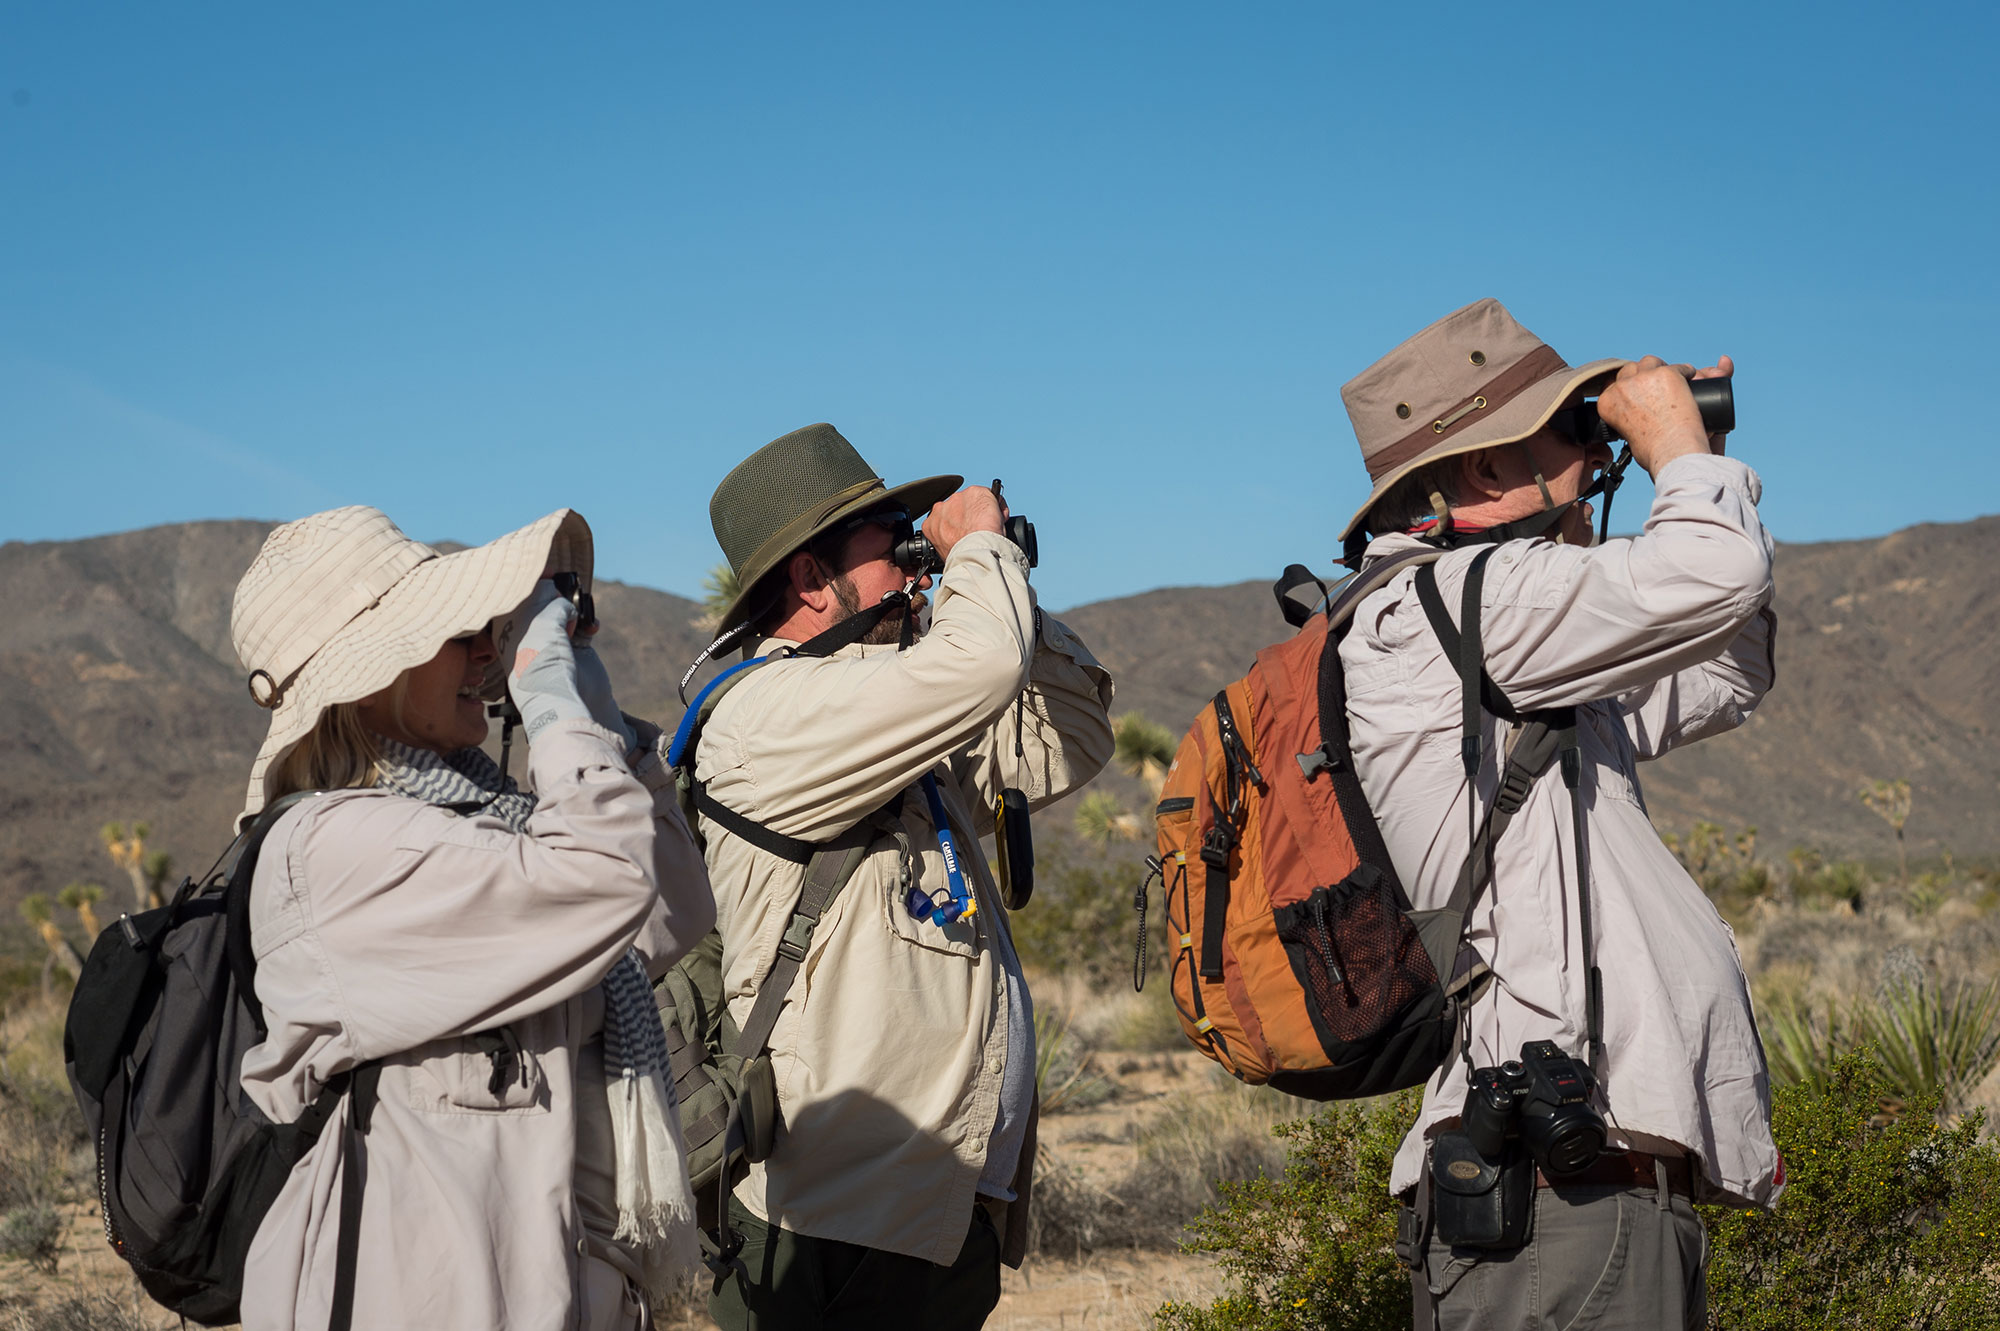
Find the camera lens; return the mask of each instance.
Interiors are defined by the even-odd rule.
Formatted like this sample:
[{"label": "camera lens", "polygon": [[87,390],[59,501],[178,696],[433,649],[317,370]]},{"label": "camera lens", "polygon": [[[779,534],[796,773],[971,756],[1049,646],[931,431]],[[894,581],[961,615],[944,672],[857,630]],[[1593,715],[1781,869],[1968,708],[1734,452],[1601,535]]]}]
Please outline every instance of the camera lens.
[{"label": "camera lens", "polygon": [[1606,1139],[1605,1125],[1601,1117],[1587,1105],[1550,1106],[1543,1102],[1531,1101],[1523,1106],[1520,1118],[1520,1132],[1523,1140],[1545,1173],[1554,1176],[1573,1174],[1587,1168],[1599,1158]]},{"label": "camera lens", "polygon": [[1521,1061],[1525,1082],[1519,1113],[1519,1134],[1544,1173],[1554,1176],[1573,1174],[1596,1162],[1607,1138],[1604,1120],[1587,1101],[1596,1081],[1589,1066],[1562,1053],[1551,1041],[1532,1041],[1522,1046]]}]

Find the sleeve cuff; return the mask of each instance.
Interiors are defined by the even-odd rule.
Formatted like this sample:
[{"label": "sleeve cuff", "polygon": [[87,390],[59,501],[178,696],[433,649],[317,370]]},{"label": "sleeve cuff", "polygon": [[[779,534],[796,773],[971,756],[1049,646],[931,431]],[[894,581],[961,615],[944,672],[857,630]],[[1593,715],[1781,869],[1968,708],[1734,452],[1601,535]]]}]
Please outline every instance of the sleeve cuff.
[{"label": "sleeve cuff", "polygon": [[1655,479],[1656,490],[1665,491],[1686,485],[1699,486],[1721,486],[1742,493],[1754,507],[1761,501],[1761,480],[1755,471],[1740,459],[1712,454],[1686,454],[1669,462]]}]

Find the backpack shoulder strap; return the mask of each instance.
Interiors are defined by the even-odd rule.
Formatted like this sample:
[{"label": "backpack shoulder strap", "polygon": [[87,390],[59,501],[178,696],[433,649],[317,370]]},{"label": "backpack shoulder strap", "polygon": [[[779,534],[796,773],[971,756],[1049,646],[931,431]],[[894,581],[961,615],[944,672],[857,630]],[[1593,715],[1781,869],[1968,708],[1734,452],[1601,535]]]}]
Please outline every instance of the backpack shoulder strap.
[{"label": "backpack shoulder strap", "polygon": [[1444,551],[1421,546],[1370,562],[1335,588],[1327,603],[1328,626],[1318,665],[1317,686],[1321,741],[1320,760],[1301,754],[1309,781],[1317,770],[1316,762],[1322,760],[1331,780],[1341,814],[1360,860],[1380,870],[1400,891],[1400,882],[1354,766],[1350,728],[1346,712],[1345,680],[1339,652],[1359,602],[1382,587],[1401,570],[1414,566],[1421,568],[1441,557]]},{"label": "backpack shoulder strap", "polygon": [[874,841],[893,824],[901,811],[903,795],[899,792],[892,800],[834,840],[815,849],[808,862],[805,882],[777,950],[777,957],[760,986],[759,993],[729,1052],[746,1060],[763,1054],[784,1002],[804,960],[820,920],[856,872]]},{"label": "backpack shoulder strap", "polygon": [[730,808],[708,794],[706,784],[695,779],[696,756],[702,731],[719,702],[748,675],[750,670],[775,658],[769,654],[735,664],[711,679],[688,706],[665,755],[694,811],[721,826],[724,830],[775,856],[803,865],[810,862],[819,846],[813,842],[786,836]]},{"label": "backpack shoulder strap", "polygon": [[225,888],[226,931],[225,946],[228,962],[239,995],[252,1018],[260,1038],[268,1033],[261,1005],[255,993],[256,962],[251,940],[250,897],[254,874],[264,840],[280,818],[295,805],[322,791],[310,790],[291,793],[268,805],[239,837],[241,847]]}]

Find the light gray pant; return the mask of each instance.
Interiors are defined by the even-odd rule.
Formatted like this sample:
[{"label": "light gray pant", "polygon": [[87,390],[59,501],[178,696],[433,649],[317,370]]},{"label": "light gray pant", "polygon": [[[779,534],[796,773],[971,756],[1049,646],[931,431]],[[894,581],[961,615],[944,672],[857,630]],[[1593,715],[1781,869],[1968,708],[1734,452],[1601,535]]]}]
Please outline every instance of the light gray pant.
[{"label": "light gray pant", "polygon": [[[1704,1227],[1686,1199],[1670,1195],[1664,1207],[1654,1189],[1567,1187],[1537,1190],[1532,1238],[1526,1246],[1509,1252],[1454,1250],[1432,1239],[1427,1248],[1427,1269],[1440,1331],[1699,1331],[1706,1325],[1705,1268],[1707,1251]],[[1421,1308],[1416,1331],[1432,1331]]]}]

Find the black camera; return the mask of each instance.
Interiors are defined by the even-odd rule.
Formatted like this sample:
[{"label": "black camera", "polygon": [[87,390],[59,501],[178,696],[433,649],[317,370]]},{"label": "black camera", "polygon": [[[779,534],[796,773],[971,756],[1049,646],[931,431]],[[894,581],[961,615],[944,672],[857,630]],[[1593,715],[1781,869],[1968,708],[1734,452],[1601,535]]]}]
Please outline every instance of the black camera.
[{"label": "black camera", "polygon": [[1524,1043],[1519,1060],[1473,1070],[1461,1128],[1479,1154],[1490,1160],[1500,1159],[1509,1136],[1518,1138],[1545,1175],[1553,1178],[1578,1173],[1597,1161],[1606,1141],[1605,1121],[1588,1102],[1597,1080],[1588,1065],[1566,1055],[1550,1040]]},{"label": "black camera", "polygon": [[[899,536],[890,552],[890,558],[898,567],[919,574],[942,574],[945,561],[922,531],[912,531],[907,535]],[[1010,516],[1003,521],[1003,532],[1007,538],[1024,552],[1030,569],[1038,566],[1038,547],[1034,525],[1022,516]],[[990,486],[996,500],[1001,501],[1002,481],[997,477]]]},{"label": "black camera", "polygon": [[[1711,434],[1725,434],[1734,430],[1736,424],[1732,377],[1722,377],[1689,381],[1705,430]],[[1581,446],[1607,445],[1624,437],[1601,419],[1595,399],[1555,412],[1548,424]]]}]

